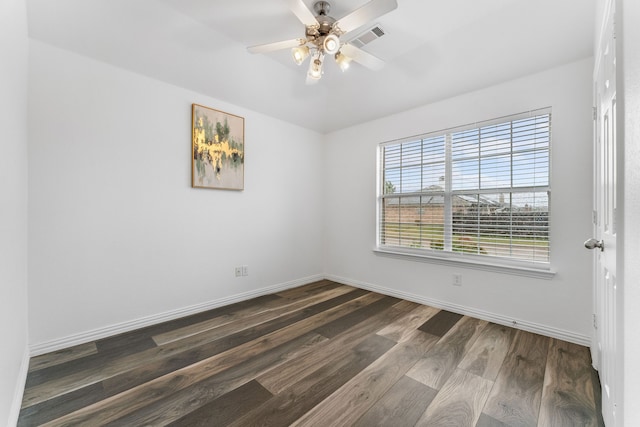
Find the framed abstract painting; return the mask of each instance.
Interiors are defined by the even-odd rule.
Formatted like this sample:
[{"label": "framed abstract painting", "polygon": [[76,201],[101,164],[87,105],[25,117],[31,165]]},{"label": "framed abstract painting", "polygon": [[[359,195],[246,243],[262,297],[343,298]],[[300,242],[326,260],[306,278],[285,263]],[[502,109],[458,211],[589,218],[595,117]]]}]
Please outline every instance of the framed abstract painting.
[{"label": "framed abstract painting", "polygon": [[244,190],[244,161],[245,157],[244,142],[244,118],[200,105],[192,103],[192,188],[239,190]]}]

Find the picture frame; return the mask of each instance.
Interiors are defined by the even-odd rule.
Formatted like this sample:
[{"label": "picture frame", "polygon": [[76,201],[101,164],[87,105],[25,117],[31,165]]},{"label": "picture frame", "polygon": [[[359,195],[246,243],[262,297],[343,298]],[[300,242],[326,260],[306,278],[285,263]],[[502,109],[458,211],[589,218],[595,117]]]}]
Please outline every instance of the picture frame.
[{"label": "picture frame", "polygon": [[244,191],[244,161],[245,157],[244,130],[244,118],[239,116],[194,103],[192,107],[192,188],[199,188],[233,190]]}]

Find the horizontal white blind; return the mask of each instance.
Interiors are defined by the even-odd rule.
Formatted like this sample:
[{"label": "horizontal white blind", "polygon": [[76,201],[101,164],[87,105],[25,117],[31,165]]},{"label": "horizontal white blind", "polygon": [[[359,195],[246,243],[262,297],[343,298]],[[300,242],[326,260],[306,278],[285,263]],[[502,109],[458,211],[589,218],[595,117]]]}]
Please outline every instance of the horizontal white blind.
[{"label": "horizontal white blind", "polygon": [[433,252],[446,251],[466,255],[507,258],[536,263],[549,263],[549,192],[551,121],[551,111],[547,109],[419,136],[381,145],[381,187],[379,203],[379,242],[380,246],[403,247]]}]

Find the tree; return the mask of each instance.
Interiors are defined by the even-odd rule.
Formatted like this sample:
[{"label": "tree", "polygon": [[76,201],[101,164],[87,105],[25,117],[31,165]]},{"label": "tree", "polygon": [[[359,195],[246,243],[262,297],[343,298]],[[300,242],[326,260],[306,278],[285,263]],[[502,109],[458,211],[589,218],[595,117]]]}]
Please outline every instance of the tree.
[{"label": "tree", "polygon": [[394,184],[390,181],[385,181],[384,190],[384,194],[391,194],[395,193],[396,189]]}]

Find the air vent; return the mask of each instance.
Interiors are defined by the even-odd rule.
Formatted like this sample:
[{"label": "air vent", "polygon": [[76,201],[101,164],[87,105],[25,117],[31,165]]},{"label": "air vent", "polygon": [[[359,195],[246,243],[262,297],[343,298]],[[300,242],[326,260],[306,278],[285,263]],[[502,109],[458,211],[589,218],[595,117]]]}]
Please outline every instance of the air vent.
[{"label": "air vent", "polygon": [[383,29],[382,29],[378,23],[371,28],[362,33],[357,37],[349,42],[351,44],[359,48],[360,48],[383,36],[385,33]]}]

